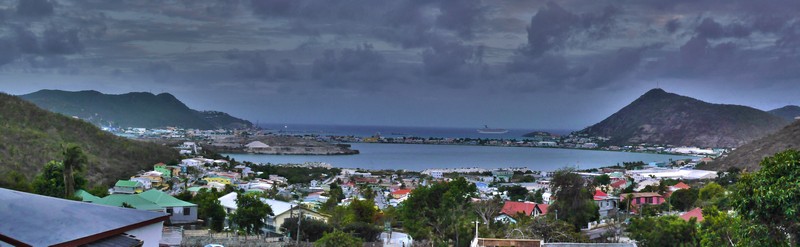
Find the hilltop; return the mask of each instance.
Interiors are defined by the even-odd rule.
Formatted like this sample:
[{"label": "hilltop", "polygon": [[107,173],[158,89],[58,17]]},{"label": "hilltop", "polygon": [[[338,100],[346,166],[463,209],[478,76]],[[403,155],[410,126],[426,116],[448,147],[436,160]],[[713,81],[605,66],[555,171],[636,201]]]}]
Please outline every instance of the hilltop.
[{"label": "hilltop", "polygon": [[628,105],[604,120],[578,132],[596,136],[611,137],[610,144],[615,145],[637,144],[642,143],[667,144],[682,146],[717,147],[737,147],[778,130],[790,122],[782,118],[760,110],[746,106],[709,103],[685,96],[667,92],[661,89],[652,89]]},{"label": "hilltop", "polygon": [[779,116],[789,121],[794,121],[796,117],[800,117],[800,106],[792,105],[788,105],[783,107],[769,111],[769,113]]},{"label": "hilltop", "polygon": [[244,128],[252,126],[252,122],[233,117],[225,113],[216,111],[200,111],[192,110],[171,94],[165,93],[155,95],[151,93],[137,92],[117,95],[105,94],[95,91],[83,91],[73,92],[57,90],[41,90],[30,94],[22,95],[20,97],[31,102],[44,109],[70,116],[74,116],[99,125],[109,125],[123,127],[135,127],[154,128],[171,126],[176,127],[200,129],[235,128]]},{"label": "hilltop", "polygon": [[709,164],[707,168],[714,170],[726,170],[731,167],[736,167],[750,171],[755,171],[761,168],[759,164],[765,157],[771,156],[787,149],[800,149],[800,121],[794,121],[793,123],[774,133],[760,139],[753,141],[742,146],[731,152],[726,156]]},{"label": "hilltop", "polygon": [[8,175],[10,171],[16,171],[22,174],[30,181],[46,163],[52,160],[61,160],[61,144],[72,143],[79,145],[87,155],[89,162],[85,169],[86,177],[90,182],[108,184],[112,183],[118,179],[125,178],[158,162],[165,162],[179,158],[178,154],[174,149],[156,144],[130,140],[110,134],[87,122],[44,110],[31,103],[16,97],[0,93],[0,158],[0,187],[4,187],[8,181]]}]

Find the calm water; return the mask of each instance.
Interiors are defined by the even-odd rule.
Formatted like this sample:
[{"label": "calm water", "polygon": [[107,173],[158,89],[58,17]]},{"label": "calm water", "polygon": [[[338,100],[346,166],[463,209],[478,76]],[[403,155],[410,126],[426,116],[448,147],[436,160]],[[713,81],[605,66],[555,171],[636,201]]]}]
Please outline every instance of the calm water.
[{"label": "calm water", "polygon": [[[386,126],[365,126],[341,125],[302,124],[261,124],[260,127],[278,133],[302,135],[308,134],[325,136],[330,135],[347,136],[351,135],[361,137],[365,137],[374,135],[378,133],[382,136],[389,137],[399,137],[403,136],[414,137],[456,138],[478,138],[501,139],[524,139],[522,135],[535,131],[546,131],[555,134],[563,135],[572,132],[568,130],[516,129],[508,129],[510,132],[503,134],[482,134],[477,132],[477,129],[483,128],[483,126],[475,126],[475,128],[416,127]],[[502,128],[502,126],[488,126],[492,128]]]},{"label": "calm water", "polygon": [[258,163],[271,163],[275,164],[290,163],[321,162],[329,163],[336,167],[375,169],[403,169],[419,171],[430,168],[450,168],[473,167],[490,168],[527,167],[533,170],[553,171],[563,167],[576,167],[582,169],[606,166],[629,161],[657,162],[681,159],[690,157],[684,156],[618,152],[544,148],[500,147],[478,146],[435,145],[357,143],[351,146],[360,151],[359,155],[331,156],[295,155],[225,154],[239,161],[248,161]]}]

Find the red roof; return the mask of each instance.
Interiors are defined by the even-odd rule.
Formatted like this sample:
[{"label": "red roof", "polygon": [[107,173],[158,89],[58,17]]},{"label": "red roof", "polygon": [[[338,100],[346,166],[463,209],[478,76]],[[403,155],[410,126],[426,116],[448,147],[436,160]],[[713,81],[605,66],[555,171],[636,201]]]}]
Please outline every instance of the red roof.
[{"label": "red roof", "polygon": [[679,182],[679,183],[672,186],[673,187],[679,189],[687,189],[691,188],[690,186],[682,182]]},{"label": "red roof", "polygon": [[596,190],[595,194],[594,195],[594,200],[598,201],[607,199],[608,195],[601,190]]},{"label": "red roof", "polygon": [[612,183],[611,186],[615,188],[622,188],[626,183],[627,185],[627,181],[625,180],[619,180],[619,181]]},{"label": "red roof", "polygon": [[519,212],[523,212],[524,214],[529,216],[532,215],[534,208],[537,204],[530,202],[522,202],[506,201],[501,211],[503,213],[510,216],[514,216]]},{"label": "red roof", "polygon": [[693,217],[697,219],[697,222],[702,222],[704,219],[702,213],[702,209],[698,207],[692,210],[681,215],[680,218],[685,219],[683,220],[688,221]]},{"label": "red roof", "polygon": [[538,207],[542,214],[547,214],[549,206],[548,204],[537,204],[536,207]]},{"label": "red roof", "polygon": [[400,190],[396,190],[390,194],[397,195],[405,195],[410,193],[412,191],[409,189],[398,189]]}]

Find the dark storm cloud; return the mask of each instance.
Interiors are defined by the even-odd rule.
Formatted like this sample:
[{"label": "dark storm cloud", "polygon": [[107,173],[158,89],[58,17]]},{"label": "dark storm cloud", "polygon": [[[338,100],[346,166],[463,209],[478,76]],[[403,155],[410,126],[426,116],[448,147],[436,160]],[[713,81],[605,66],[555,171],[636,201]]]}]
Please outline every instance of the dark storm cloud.
[{"label": "dark storm cloud", "polygon": [[16,50],[16,45],[13,41],[0,39],[0,66],[10,63],[17,59],[19,55],[17,48]]},{"label": "dark storm cloud", "polygon": [[681,24],[679,19],[675,18],[676,19],[672,19],[669,21],[664,25],[666,30],[670,33],[674,33],[675,32],[680,28]]},{"label": "dark storm cloud", "polygon": [[269,78],[270,72],[269,66],[262,52],[257,52],[228,51],[225,58],[236,61],[236,64],[232,68],[232,70],[237,77],[248,79],[258,79],[265,80]]},{"label": "dark storm cloud", "polygon": [[340,87],[345,88],[355,86],[365,86],[369,88],[374,87],[367,84],[379,84],[388,80],[392,79],[391,73],[385,65],[386,61],[384,57],[375,51],[371,44],[360,45],[353,49],[348,47],[337,52],[333,50],[326,50],[321,57],[314,60],[312,66],[312,78],[316,80],[324,82],[324,85],[331,87]]},{"label": "dark storm cloud", "polygon": [[138,72],[146,76],[151,78],[153,81],[161,83],[170,82],[175,74],[175,70],[171,64],[161,61],[156,62],[152,62],[138,69]]},{"label": "dark storm cloud", "polygon": [[17,14],[24,16],[37,17],[48,16],[53,14],[54,10],[54,5],[52,1],[48,0],[19,0],[18,4],[16,7]]},{"label": "dark storm cloud", "polygon": [[582,37],[588,37],[594,40],[605,38],[609,33],[615,22],[615,18],[620,12],[618,8],[612,6],[608,6],[598,13],[587,13],[580,15],[571,12],[554,2],[548,2],[546,6],[540,9],[531,19],[530,25],[527,29],[528,35],[528,45],[521,51],[526,55],[533,57],[540,56],[549,51],[562,49],[576,42],[581,43],[587,41],[579,39]]},{"label": "dark storm cloud", "polygon": [[72,54],[80,52],[85,48],[78,35],[79,31],[76,29],[70,29],[62,30],[52,27],[44,31],[41,44],[42,51],[46,53],[63,55],[64,54]]},{"label": "dark storm cloud", "polygon": [[275,66],[274,70],[273,77],[280,80],[293,80],[298,79],[298,73],[296,68],[292,61],[288,59],[283,59]]}]

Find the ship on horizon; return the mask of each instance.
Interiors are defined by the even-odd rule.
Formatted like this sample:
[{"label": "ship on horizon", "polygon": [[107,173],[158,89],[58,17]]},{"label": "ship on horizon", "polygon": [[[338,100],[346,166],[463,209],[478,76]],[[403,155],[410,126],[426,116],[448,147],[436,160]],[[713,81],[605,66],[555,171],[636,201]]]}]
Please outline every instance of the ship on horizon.
[{"label": "ship on horizon", "polygon": [[477,129],[478,133],[485,134],[504,134],[510,132],[506,129],[499,129],[489,128],[488,125],[484,125],[484,128],[480,129]]}]

